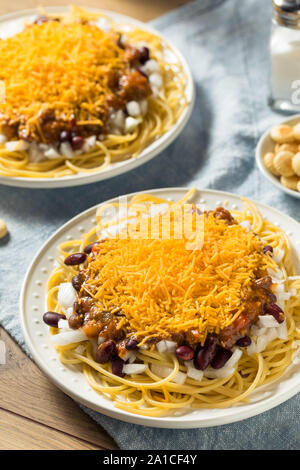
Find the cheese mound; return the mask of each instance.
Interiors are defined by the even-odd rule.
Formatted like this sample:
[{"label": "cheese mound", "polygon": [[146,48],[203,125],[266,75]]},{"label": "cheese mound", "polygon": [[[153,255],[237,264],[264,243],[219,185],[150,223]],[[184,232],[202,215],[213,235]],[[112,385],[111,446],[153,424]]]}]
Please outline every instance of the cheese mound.
[{"label": "cheese mound", "polygon": [[71,24],[53,20],[37,25],[30,25],[21,32],[4,40],[0,40],[0,79],[5,83],[5,103],[0,105],[0,122],[17,121],[25,122],[30,126],[34,125],[36,121],[44,110],[55,109],[56,119],[68,120],[75,118],[84,122],[87,118],[92,124],[94,119],[99,124],[99,112],[105,103],[105,98],[111,93],[110,80],[110,72],[115,71],[124,71],[128,66],[128,62],[124,58],[124,50],[118,47],[115,33],[102,31],[95,25],[78,21]]},{"label": "cheese mound", "polygon": [[232,323],[243,311],[243,294],[255,280],[272,262],[271,258],[263,252],[263,244],[255,234],[236,223],[229,225],[222,219],[216,218],[212,212],[204,217],[203,231],[203,246],[187,250],[187,239],[145,239],[123,238],[108,239],[94,247],[92,255],[85,270],[87,275],[84,288],[94,299],[95,305],[100,309],[112,311],[119,307],[126,316],[129,333],[134,331],[139,338],[153,337],[168,338],[172,333],[185,332],[196,328],[204,340],[208,332],[218,332]]}]

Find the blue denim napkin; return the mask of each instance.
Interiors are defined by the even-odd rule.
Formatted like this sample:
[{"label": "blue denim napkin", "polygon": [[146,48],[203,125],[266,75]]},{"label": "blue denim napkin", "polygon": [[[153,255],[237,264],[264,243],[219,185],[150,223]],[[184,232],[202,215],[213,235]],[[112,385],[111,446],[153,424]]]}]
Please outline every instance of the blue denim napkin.
[{"label": "blue denim napkin", "polygon": [[[27,267],[42,243],[60,226],[75,215],[97,203],[122,194],[154,188],[195,185],[199,188],[211,188],[231,191],[271,205],[290,215],[300,221],[299,200],[290,197],[277,189],[261,176],[255,164],[254,153],[257,140],[265,129],[281,120],[282,116],[274,113],[267,107],[269,55],[268,47],[271,18],[271,1],[251,0],[197,0],[152,22],[153,26],[162,32],[180,48],[191,66],[196,84],[197,98],[193,114],[185,129],[177,140],[159,156],[136,170],[110,180],[81,187],[51,190],[30,190],[0,186],[0,215],[7,223],[11,235],[0,241],[1,299],[0,322],[26,351],[18,320],[18,300],[21,284]],[[211,428],[187,430],[158,429],[128,424],[107,417],[83,407],[98,423],[102,425],[123,449],[300,449],[300,396],[298,395],[270,411],[238,423]]]}]

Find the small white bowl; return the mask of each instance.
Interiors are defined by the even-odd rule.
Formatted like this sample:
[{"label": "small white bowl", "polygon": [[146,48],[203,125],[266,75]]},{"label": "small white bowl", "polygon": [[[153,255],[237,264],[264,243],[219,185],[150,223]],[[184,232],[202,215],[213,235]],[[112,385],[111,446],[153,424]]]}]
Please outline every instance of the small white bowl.
[{"label": "small white bowl", "polygon": [[[262,174],[272,183],[284,192],[296,198],[300,199],[300,192],[290,189],[286,187],[281,184],[278,178],[268,171],[263,162],[263,157],[266,153],[274,151],[275,142],[271,139],[270,134],[271,128],[269,128],[261,137],[256,147],[256,161],[259,168]],[[300,114],[297,114],[277,124],[278,125],[294,125],[300,122]]]}]

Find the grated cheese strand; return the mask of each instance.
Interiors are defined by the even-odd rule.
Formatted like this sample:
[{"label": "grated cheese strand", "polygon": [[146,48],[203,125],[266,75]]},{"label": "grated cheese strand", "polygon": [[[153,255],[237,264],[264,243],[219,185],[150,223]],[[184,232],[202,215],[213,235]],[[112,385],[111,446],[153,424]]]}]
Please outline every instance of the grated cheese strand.
[{"label": "grated cheese strand", "polygon": [[127,319],[129,332],[135,332],[139,339],[152,335],[162,338],[169,338],[172,333],[185,332],[196,328],[204,340],[208,332],[217,332],[233,323],[243,310],[243,295],[260,273],[265,271],[268,266],[273,263],[269,256],[263,253],[263,245],[258,237],[238,224],[228,225],[224,220],[216,219],[211,212],[204,222],[204,241],[202,249],[186,250],[186,239],[176,239],[160,240],[124,238],[107,239],[104,243],[94,246],[93,253],[86,270],[88,277],[84,284],[93,295],[99,308],[111,311],[117,307],[121,308]]}]

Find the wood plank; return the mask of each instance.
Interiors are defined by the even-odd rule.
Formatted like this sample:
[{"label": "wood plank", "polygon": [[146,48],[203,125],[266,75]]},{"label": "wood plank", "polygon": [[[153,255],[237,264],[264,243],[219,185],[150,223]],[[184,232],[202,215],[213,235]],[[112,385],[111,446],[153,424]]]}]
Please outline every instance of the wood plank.
[{"label": "wood plank", "polygon": [[35,8],[38,6],[57,6],[76,4],[84,6],[96,7],[114,11],[134,17],[142,21],[149,21],[154,18],[159,16],[168,11],[187,3],[187,0],[153,0],[149,1],[133,0],[88,0],[74,1],[70,2],[69,0],[46,0],[37,2],[36,0],[16,0],[10,3],[5,0],[0,0],[0,14],[8,13],[29,8]]},{"label": "wood plank", "polygon": [[[111,449],[115,449],[116,445],[107,433],[80,409],[74,401],[53,385],[39,369],[24,353],[20,348],[3,329],[0,329],[0,338],[5,342],[7,351],[7,364],[0,366],[0,392],[1,400],[0,407],[7,410],[36,422],[50,427],[92,443],[100,448]],[[2,437],[0,430],[0,441]]]},{"label": "wood plank", "polygon": [[100,450],[103,448],[48,427],[23,418],[17,415],[4,410],[0,410],[0,450]]}]

